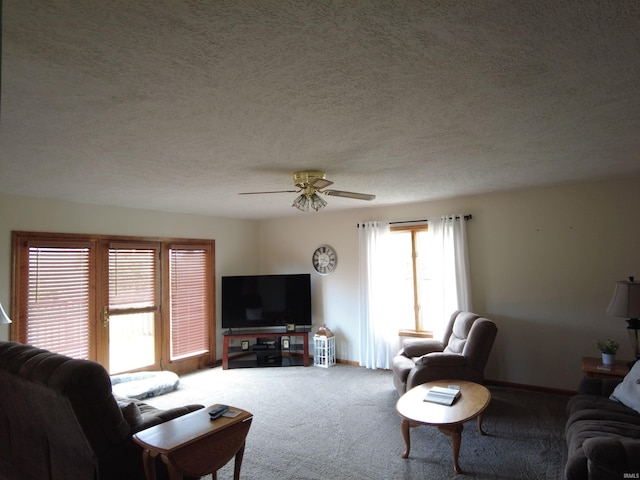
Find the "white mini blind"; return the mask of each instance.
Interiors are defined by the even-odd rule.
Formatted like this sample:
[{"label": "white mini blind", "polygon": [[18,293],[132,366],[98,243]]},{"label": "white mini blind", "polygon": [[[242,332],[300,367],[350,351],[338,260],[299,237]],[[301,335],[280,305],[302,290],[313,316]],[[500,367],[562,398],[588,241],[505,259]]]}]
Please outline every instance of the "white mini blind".
[{"label": "white mini blind", "polygon": [[79,359],[90,359],[91,339],[90,322],[92,293],[91,284],[91,247],[52,247],[30,246],[28,250],[28,270],[26,343]]},{"label": "white mini blind", "polygon": [[170,268],[170,330],[171,334],[170,345],[170,359],[175,360],[208,352],[209,348],[209,303],[207,299],[212,279],[209,267],[209,260],[210,250],[206,249],[180,247],[182,248],[171,248],[169,252]]},{"label": "white mini blind", "polygon": [[156,279],[158,250],[153,248],[121,248],[113,245],[109,250],[109,307],[110,311],[125,309],[151,309],[157,306],[157,298]]}]

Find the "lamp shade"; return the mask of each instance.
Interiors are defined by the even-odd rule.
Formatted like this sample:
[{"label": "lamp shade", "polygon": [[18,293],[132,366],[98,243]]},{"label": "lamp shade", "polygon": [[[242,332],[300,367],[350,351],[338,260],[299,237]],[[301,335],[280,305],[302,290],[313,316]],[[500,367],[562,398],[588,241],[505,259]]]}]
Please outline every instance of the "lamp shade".
[{"label": "lamp shade", "polygon": [[4,310],[1,303],[0,304],[0,324],[8,324],[12,323],[12,322]]},{"label": "lamp shade", "polygon": [[624,281],[617,281],[615,287],[614,294],[606,311],[608,315],[619,317],[636,319],[640,317],[640,282]]}]

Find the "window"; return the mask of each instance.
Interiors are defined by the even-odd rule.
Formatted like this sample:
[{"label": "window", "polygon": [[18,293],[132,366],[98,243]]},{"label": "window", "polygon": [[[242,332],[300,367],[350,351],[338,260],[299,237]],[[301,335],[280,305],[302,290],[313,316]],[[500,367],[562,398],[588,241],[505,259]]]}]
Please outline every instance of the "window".
[{"label": "window", "polygon": [[429,290],[429,276],[425,257],[420,255],[421,249],[424,253],[424,239],[427,229],[426,225],[406,227],[392,227],[390,239],[393,258],[391,263],[393,270],[391,275],[394,288],[393,297],[396,302],[396,311],[398,315],[399,323],[398,327],[402,330],[419,332],[430,334],[434,327],[429,324],[429,320],[423,316],[423,306],[428,300],[426,296]]},{"label": "window", "polygon": [[93,346],[94,332],[90,320],[94,315],[94,291],[91,279],[91,270],[95,271],[95,260],[92,255],[94,244],[90,242],[71,243],[67,242],[46,243],[35,240],[25,243],[21,253],[21,264],[25,266],[25,285],[18,303],[19,307],[18,319],[24,318],[21,312],[28,311],[28,322],[16,321],[16,330],[22,342],[38,346],[47,345],[51,350],[76,358],[87,359],[96,355]]},{"label": "window", "polygon": [[207,258],[210,254],[209,250],[196,247],[192,248],[185,246],[174,246],[170,251],[169,259],[170,289],[170,324],[171,336],[170,355],[171,361],[207,352],[209,341],[209,323],[207,322],[208,296],[207,284],[202,280],[211,276],[208,266]]},{"label": "window", "polygon": [[139,244],[111,242],[108,249],[108,304],[103,310],[103,322],[108,323],[109,370],[111,374],[139,369],[152,365],[158,368],[156,345],[156,333],[161,307],[160,303],[159,262],[161,249],[158,243]]},{"label": "window", "polygon": [[109,238],[104,236],[13,232],[13,271],[12,292],[17,308],[12,339],[77,358],[90,359],[100,362],[112,373],[152,368],[170,369],[179,373],[210,364],[215,360],[215,319],[214,240],[182,240],[176,241],[127,237]]}]

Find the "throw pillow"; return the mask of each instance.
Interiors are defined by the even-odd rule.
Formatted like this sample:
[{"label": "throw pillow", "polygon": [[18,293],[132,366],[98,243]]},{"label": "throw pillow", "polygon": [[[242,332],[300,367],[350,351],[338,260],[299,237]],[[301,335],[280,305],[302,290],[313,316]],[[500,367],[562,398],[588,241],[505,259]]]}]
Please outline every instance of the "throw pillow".
[{"label": "throw pillow", "polygon": [[626,375],[621,383],[617,385],[610,397],[611,400],[617,401],[634,410],[640,414],[640,360],[633,365],[633,366],[628,374]]},{"label": "throw pillow", "polygon": [[125,419],[130,426],[134,428],[143,420],[141,412],[138,406],[135,402],[124,402],[118,401],[118,404]]}]

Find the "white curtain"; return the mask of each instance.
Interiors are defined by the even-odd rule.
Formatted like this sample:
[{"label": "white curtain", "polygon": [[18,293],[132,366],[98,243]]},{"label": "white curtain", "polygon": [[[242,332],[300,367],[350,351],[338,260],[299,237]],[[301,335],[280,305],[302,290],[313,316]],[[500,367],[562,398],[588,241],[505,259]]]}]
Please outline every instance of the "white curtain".
[{"label": "white curtain", "polygon": [[466,220],[463,215],[451,215],[438,218],[428,219],[428,230],[422,236],[422,240],[420,244],[420,255],[425,259],[424,264],[428,271],[429,283],[428,288],[423,289],[421,301],[422,319],[428,319],[436,339],[442,338],[446,324],[453,312],[457,310],[472,311],[466,227]]},{"label": "white curtain", "polygon": [[381,222],[367,222],[359,224],[359,260],[360,300],[360,365],[372,369],[378,368],[391,369],[391,360],[399,348],[397,329],[392,316],[391,300],[388,296],[389,290],[386,286],[386,282],[389,277],[387,263],[389,256],[386,252],[388,248],[389,224]]}]

